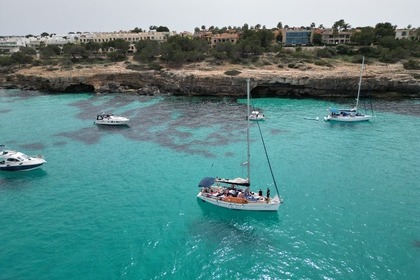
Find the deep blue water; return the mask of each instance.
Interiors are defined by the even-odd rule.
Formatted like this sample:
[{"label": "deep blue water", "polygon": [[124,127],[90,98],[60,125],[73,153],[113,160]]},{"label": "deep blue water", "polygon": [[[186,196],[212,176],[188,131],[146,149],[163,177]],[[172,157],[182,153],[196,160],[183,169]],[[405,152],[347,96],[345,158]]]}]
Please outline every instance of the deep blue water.
[{"label": "deep blue water", "polygon": [[[197,201],[198,183],[204,176],[246,177],[246,169],[240,164],[246,160],[245,141],[245,100],[160,96],[69,94],[56,95],[14,90],[0,90],[0,143],[32,155],[43,154],[47,162],[41,169],[22,173],[0,172],[0,279],[416,279],[420,273],[420,135],[419,131],[420,101],[373,101],[376,117],[372,122],[355,124],[334,124],[303,119],[306,117],[322,117],[333,103],[328,101],[280,99],[275,98],[253,99],[254,104],[269,118],[260,125],[283,203],[277,213],[247,213],[215,208]],[[275,190],[255,123],[251,124],[251,179],[256,188]],[[93,124],[96,114],[104,111],[131,118],[130,127],[99,127]]]}]

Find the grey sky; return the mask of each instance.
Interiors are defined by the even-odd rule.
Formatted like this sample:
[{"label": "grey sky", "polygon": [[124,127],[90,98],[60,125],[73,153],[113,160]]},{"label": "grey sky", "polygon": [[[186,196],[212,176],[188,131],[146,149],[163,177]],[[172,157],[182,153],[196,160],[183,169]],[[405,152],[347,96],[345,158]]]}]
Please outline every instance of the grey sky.
[{"label": "grey sky", "polygon": [[348,1],[314,0],[287,1],[273,0],[210,0],[206,1],[188,0],[162,0],[158,1],[126,0],[67,0],[0,0],[0,35],[25,35],[29,34],[38,35],[44,32],[50,33],[65,34],[69,32],[87,31],[91,32],[129,30],[137,27],[148,30],[150,25],[165,26],[172,31],[182,32],[187,31],[193,32],[194,28],[204,25],[207,27],[242,26],[246,23],[250,26],[260,25],[269,28],[276,27],[279,22],[292,26],[309,26],[313,21],[318,27],[321,23],[326,27],[331,27],[333,23],[342,19],[353,27],[364,26],[373,26],[381,22],[388,22],[401,28],[405,28],[410,24],[414,27],[420,27],[420,1],[416,0],[352,0]]}]

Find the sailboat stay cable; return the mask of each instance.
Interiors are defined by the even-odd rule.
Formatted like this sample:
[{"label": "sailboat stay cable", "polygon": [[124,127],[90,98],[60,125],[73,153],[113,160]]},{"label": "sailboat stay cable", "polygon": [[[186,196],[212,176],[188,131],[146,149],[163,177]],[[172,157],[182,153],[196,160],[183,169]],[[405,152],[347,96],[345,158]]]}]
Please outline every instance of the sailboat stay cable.
[{"label": "sailboat stay cable", "polygon": [[[278,188],[273,172],[270,160],[268,154],[264,139],[259,122],[257,122],[258,127],[260,136],[261,138],[265,153],[266,157],[269,167],[270,171],[273,181],[275,187],[278,195],[280,196],[280,194]],[[249,88],[249,78],[247,81],[247,92],[249,96],[247,99],[248,101],[248,113],[247,117],[249,118],[249,100],[251,100],[252,99]],[[248,138],[249,136],[249,120],[248,122]],[[248,151],[248,156],[249,154],[249,149]],[[249,167],[249,164],[248,165]]]},{"label": "sailboat stay cable", "polygon": [[362,76],[364,67],[364,62],[365,60],[363,55],[362,60],[362,62],[360,74],[359,79],[358,85],[358,89],[356,103],[356,110],[357,112],[359,101],[360,93],[362,80]]},{"label": "sailboat stay cable", "polygon": [[[371,95],[369,95],[369,100],[370,110],[373,117],[374,113],[373,108]],[[365,75],[368,76],[368,73],[367,66],[366,64],[364,68],[365,72]],[[366,110],[366,105],[365,107],[365,111],[368,112],[367,108]]]},{"label": "sailboat stay cable", "polygon": [[278,188],[273,172],[270,160],[268,154],[264,139],[264,137],[263,137],[259,122],[257,122],[258,128],[259,128],[259,132],[261,137],[261,141],[262,141],[265,153],[269,167],[270,171],[274,184],[275,187],[278,195],[280,196],[280,194]]}]

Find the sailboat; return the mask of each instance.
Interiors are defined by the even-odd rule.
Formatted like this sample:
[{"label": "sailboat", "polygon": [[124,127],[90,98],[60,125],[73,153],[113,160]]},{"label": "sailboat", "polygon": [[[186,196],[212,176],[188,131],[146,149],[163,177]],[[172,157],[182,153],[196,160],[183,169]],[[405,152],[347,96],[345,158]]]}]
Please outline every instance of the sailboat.
[{"label": "sailboat", "polygon": [[329,114],[323,118],[325,121],[340,122],[357,122],[368,121],[373,117],[372,115],[368,115],[362,114],[358,111],[359,100],[362,81],[362,75],[364,67],[364,58],[363,56],[358,86],[357,98],[356,99],[356,104],[354,108],[347,109],[343,109],[331,108],[330,106],[329,110],[328,108]]},{"label": "sailboat", "polygon": [[[264,196],[261,189],[257,192],[251,191],[250,172],[251,165],[250,162],[250,137],[249,133],[250,129],[250,118],[247,118],[247,162],[245,163],[247,167],[247,178],[239,178],[230,179],[215,177],[206,177],[201,180],[198,185],[200,189],[197,198],[199,201],[206,202],[219,207],[229,209],[251,211],[277,211],[281,203],[276,183],[273,175],[274,185],[278,193],[272,198],[270,196],[270,192],[269,188]],[[250,80],[247,78],[247,115],[250,116]],[[266,153],[268,163],[269,163],[269,159]]]}]

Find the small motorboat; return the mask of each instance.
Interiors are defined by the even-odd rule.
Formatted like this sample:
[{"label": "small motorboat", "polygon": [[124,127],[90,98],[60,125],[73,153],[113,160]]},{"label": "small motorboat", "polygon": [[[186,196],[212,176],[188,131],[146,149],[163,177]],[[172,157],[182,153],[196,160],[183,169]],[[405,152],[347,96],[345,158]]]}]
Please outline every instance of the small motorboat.
[{"label": "small motorboat", "polygon": [[252,111],[250,115],[249,116],[249,120],[254,121],[258,121],[265,120],[265,118],[264,114],[263,114],[258,111]]},{"label": "small motorboat", "polygon": [[112,115],[114,114],[108,113],[104,113],[97,115],[96,120],[94,123],[100,125],[108,125],[115,126],[128,125],[129,119],[125,117],[117,116]]},{"label": "small motorboat", "polygon": [[21,152],[8,149],[3,145],[0,145],[0,171],[27,171],[32,170],[38,168],[47,161],[40,155],[33,157],[29,156]]}]

